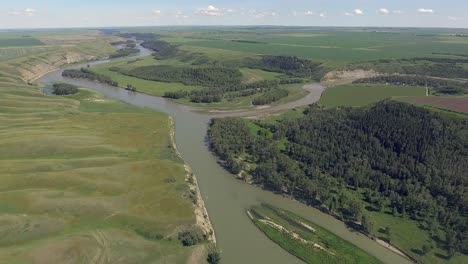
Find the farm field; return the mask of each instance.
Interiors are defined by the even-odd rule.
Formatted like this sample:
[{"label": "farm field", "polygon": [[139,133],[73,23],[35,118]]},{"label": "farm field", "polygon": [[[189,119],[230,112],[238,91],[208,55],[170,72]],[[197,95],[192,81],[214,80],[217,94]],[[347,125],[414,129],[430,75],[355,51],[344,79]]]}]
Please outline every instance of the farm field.
[{"label": "farm field", "polygon": [[318,103],[327,107],[350,106],[364,106],[370,104],[389,98],[393,97],[416,96],[424,96],[427,90],[423,87],[400,86],[392,85],[360,84],[348,84],[350,85],[345,85],[333,87],[326,89]]},{"label": "farm field", "polygon": [[430,106],[438,108],[445,109],[457,112],[468,114],[468,97],[409,97],[407,98],[400,98],[399,100],[419,105],[423,105]]},{"label": "farm field", "polygon": [[[350,62],[424,56],[429,56],[436,51],[442,53],[468,53],[467,39],[447,36],[445,30],[419,30],[419,31],[399,29],[389,30],[385,29],[338,29],[324,30],[318,29],[312,30],[308,29],[293,31],[295,30],[273,29],[253,30],[241,29],[223,32],[212,32],[208,30],[191,33],[178,32],[172,33],[173,37],[167,37],[168,41],[187,46],[201,47],[219,49],[257,54],[276,54],[298,56],[310,59],[322,61],[331,66],[343,65]],[[465,32],[461,28],[459,32]]]}]

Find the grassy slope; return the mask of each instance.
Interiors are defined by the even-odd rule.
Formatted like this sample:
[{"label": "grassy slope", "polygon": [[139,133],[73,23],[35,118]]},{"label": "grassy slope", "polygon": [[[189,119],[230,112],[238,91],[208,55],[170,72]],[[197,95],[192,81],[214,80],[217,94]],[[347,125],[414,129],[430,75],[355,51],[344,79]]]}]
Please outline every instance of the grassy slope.
[{"label": "grassy slope", "polygon": [[[338,237],[332,233],[314,224],[291,213],[265,206],[252,208],[250,212],[253,217],[252,222],[272,240],[291,253],[307,263],[381,263],[374,257],[369,255],[352,244]],[[274,222],[276,224],[284,227],[290,232],[295,233],[308,242],[308,245],[303,241],[294,238],[289,234],[280,231],[269,224],[260,219]],[[313,244],[319,245],[325,249],[319,248]],[[309,227],[315,230],[313,232]]]},{"label": "grassy slope", "polygon": [[70,260],[86,263],[97,262],[144,263],[157,262],[184,263],[192,249],[181,246],[177,239],[147,240],[135,231],[170,237],[176,236],[178,231],[192,226],[195,222],[192,203],[189,198],[183,165],[169,146],[169,122],[167,116],[158,112],[134,107],[105,98],[89,90],[82,90],[79,94],[67,97],[47,96],[38,91],[38,87],[26,85],[16,75],[0,71],[0,170],[0,263],[63,263]]},{"label": "grassy slope", "polygon": [[[103,57],[115,51],[115,48],[108,44],[116,37],[105,36],[101,35],[96,31],[70,30],[66,32],[61,31],[45,32],[28,32],[28,34],[45,44],[41,46],[25,47],[20,47],[16,46],[0,48],[0,70],[21,77],[26,80],[31,80],[38,76],[43,74],[48,71],[59,68],[63,64],[93,59]],[[1,33],[0,38],[10,38],[15,36],[19,37],[17,33]]]},{"label": "grassy slope", "polygon": [[407,96],[424,96],[426,92],[425,87],[396,86],[390,85],[360,84],[352,84],[348,85],[343,85],[326,89],[318,103],[328,107],[345,106],[362,106],[377,102],[390,97]]}]

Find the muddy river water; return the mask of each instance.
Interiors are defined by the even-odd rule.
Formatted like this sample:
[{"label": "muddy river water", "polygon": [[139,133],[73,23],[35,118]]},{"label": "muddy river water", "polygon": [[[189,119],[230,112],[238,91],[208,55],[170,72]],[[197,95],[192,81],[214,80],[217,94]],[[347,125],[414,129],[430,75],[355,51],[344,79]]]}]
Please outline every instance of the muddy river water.
[{"label": "muddy river water", "polygon": [[[260,189],[238,180],[219,166],[215,158],[209,151],[206,144],[206,133],[208,122],[214,115],[198,113],[188,106],[177,104],[164,98],[126,91],[124,89],[82,79],[70,79],[61,77],[62,69],[47,74],[37,80],[38,83],[49,84],[58,81],[89,88],[100,92],[111,98],[122,101],[135,106],[149,108],[164,112],[173,117],[176,128],[175,132],[176,136],[177,146],[184,160],[190,165],[198,180],[199,186],[215,231],[218,245],[222,253],[222,260],[225,264],[256,263],[281,264],[302,262],[271,241],[255,227],[246,214],[246,209],[254,205],[266,203],[291,211],[325,228],[356,245],[386,263],[410,263],[407,259],[387,249],[366,236],[348,229],[343,222],[306,205]],[[263,114],[273,111],[284,110],[313,103],[319,99],[324,87],[319,84],[310,84],[303,88],[310,93],[303,98],[297,101],[265,109],[242,112],[216,114],[216,116],[239,116]],[[109,60],[102,60],[89,63],[70,65],[64,68],[77,68],[95,65],[109,62]],[[141,53],[137,56],[148,56],[151,52],[140,47]]]}]

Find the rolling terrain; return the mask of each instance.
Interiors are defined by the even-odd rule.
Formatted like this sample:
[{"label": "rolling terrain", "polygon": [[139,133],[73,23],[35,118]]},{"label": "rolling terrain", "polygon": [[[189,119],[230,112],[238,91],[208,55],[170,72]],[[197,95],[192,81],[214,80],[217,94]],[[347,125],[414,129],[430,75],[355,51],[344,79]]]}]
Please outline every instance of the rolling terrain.
[{"label": "rolling terrain", "polygon": [[[94,91],[82,89],[77,94],[66,96],[44,95],[36,85],[28,85],[24,80],[27,76],[21,75],[22,69],[35,66],[41,69],[30,73],[36,77],[44,72],[43,67],[59,67],[72,61],[56,60],[65,52],[60,41],[79,41],[73,48],[80,60],[92,58],[113,49],[107,43],[108,38],[93,34],[92,39],[84,34],[84,44],[74,35],[68,36],[41,33],[40,39],[52,41],[47,45],[58,45],[56,49],[47,53],[36,50],[34,54],[1,61],[0,84],[0,207],[0,263],[185,263],[189,261],[202,262],[207,257],[208,243],[203,242],[192,247],[184,246],[179,234],[185,232],[200,232],[194,212],[194,200],[184,164],[176,152],[171,137],[172,124],[167,115],[155,111],[134,107],[109,99]],[[104,50],[96,46],[85,54],[79,53],[79,49],[83,49],[96,39],[105,46]],[[35,63],[42,57],[51,60]],[[20,65],[18,72],[13,70],[13,65]]]}]

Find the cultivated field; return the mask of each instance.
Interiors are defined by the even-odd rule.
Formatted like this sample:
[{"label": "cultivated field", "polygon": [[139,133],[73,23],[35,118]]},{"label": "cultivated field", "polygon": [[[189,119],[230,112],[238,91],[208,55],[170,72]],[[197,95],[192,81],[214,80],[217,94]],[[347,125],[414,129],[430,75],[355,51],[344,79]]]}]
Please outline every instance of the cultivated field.
[{"label": "cultivated field", "polygon": [[451,97],[409,97],[407,98],[401,98],[400,100],[419,105],[425,105],[434,107],[468,114],[468,97],[461,97],[457,98]]}]

